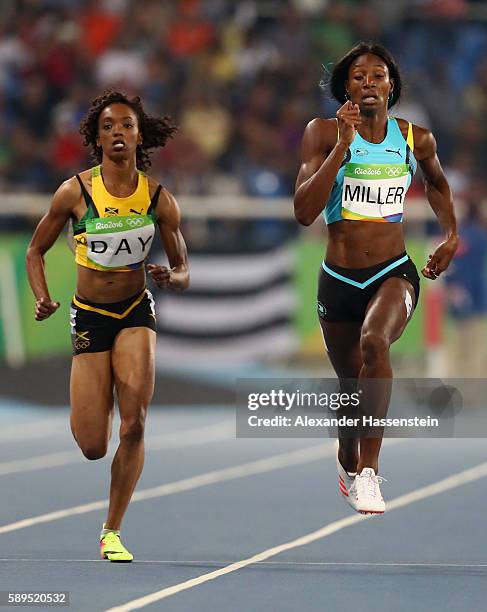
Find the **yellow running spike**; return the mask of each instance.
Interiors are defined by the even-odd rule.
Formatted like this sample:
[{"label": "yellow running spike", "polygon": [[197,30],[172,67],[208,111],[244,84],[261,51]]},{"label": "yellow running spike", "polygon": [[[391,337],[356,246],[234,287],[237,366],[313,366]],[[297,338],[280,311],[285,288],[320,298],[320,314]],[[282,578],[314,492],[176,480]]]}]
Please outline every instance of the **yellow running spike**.
[{"label": "yellow running spike", "polygon": [[107,559],[113,562],[131,562],[133,559],[133,555],[122,544],[118,533],[111,531],[100,537],[100,554],[103,559]]}]

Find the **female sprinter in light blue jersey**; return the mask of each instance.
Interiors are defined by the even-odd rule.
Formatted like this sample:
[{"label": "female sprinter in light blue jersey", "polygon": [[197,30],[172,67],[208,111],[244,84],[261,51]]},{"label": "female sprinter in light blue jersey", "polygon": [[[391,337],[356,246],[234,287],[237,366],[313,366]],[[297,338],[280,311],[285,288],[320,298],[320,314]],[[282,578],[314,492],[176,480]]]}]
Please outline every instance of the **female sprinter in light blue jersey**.
[{"label": "female sprinter in light blue jersey", "polygon": [[[447,268],[457,248],[458,240],[451,192],[437,157],[435,140],[430,131],[389,115],[388,111],[401,97],[401,78],[397,65],[389,52],[381,45],[361,43],[348,52],[335,66],[331,79],[331,93],[343,106],[336,112],[336,119],[314,119],[307,126],[302,141],[302,163],[297,180],[294,202],[295,216],[302,225],[310,225],[322,212],[328,227],[328,244],[319,279],[318,312],[326,346],[332,364],[340,380],[342,391],[362,389],[361,411],[382,418],[387,414],[392,384],[392,372],[389,353],[390,345],[400,337],[411,317],[419,295],[419,278],[414,264],[406,253],[402,227],[405,197],[418,163],[423,171],[427,198],[445,233],[445,239],[430,257],[422,271],[425,277],[434,280]],[[379,488],[378,461],[383,429],[378,429],[374,437],[340,432],[337,460],[340,492],[357,512],[379,514],[386,508]]]}]

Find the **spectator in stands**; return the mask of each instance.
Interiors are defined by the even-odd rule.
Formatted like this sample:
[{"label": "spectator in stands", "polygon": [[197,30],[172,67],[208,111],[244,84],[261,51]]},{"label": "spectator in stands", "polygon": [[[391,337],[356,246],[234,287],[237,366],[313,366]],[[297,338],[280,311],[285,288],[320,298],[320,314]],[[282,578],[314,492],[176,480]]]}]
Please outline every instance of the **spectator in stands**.
[{"label": "spectator in stands", "polygon": [[176,58],[186,59],[204,51],[209,49],[215,37],[215,29],[212,23],[208,22],[201,14],[201,4],[199,0],[180,0],[179,5],[179,12],[176,16],[169,29],[167,39],[167,46],[172,55]]},{"label": "spectator in stands", "polygon": [[[406,79],[422,105],[416,112],[429,114],[446,166],[454,156],[457,139],[473,152],[476,166],[483,168],[487,162],[485,121],[487,69],[481,64],[487,47],[487,29],[482,25],[457,19],[466,13],[469,4],[463,0],[408,2],[313,0],[266,3],[250,0],[239,4],[224,0],[178,0],[167,4],[156,0],[135,0],[47,0],[43,2],[9,2],[0,12],[0,101],[5,122],[0,127],[0,182],[8,189],[51,190],[69,162],[74,148],[61,140],[56,118],[59,108],[75,108],[79,117],[88,107],[92,90],[112,83],[144,96],[153,113],[171,113],[178,124],[185,123],[193,134],[159,156],[154,169],[175,188],[196,193],[217,191],[222,170],[234,192],[262,195],[291,194],[292,135],[297,123],[304,125],[313,116],[327,116],[337,110],[317,89],[320,62],[330,70],[337,56],[354,41],[365,36],[390,43],[406,69]],[[201,115],[200,103],[186,95],[190,90],[210,93],[214,131],[202,140],[195,122]],[[265,97],[270,106],[263,114],[255,110],[256,95]],[[55,150],[54,168],[41,159],[51,149]],[[11,161],[26,158],[30,158],[25,169],[16,168]],[[208,173],[209,178],[194,177],[195,170]],[[438,70],[434,63],[440,55],[443,60]],[[27,151],[26,140],[32,143],[32,151]],[[459,116],[464,118],[459,131]]]}]

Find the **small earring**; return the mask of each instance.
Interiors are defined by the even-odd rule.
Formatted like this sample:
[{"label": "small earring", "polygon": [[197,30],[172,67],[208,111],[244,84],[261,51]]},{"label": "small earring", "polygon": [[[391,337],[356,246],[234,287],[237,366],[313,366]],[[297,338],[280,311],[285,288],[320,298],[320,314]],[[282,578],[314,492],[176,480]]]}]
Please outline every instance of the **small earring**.
[{"label": "small earring", "polygon": [[346,100],[350,100],[349,94],[348,91],[345,91],[345,96]]}]

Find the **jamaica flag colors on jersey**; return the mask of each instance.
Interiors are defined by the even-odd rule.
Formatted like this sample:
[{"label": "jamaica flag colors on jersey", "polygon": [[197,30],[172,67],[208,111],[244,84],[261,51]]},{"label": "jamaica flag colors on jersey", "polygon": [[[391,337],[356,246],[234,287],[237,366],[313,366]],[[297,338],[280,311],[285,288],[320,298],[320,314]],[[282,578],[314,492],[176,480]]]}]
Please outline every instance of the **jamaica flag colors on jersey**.
[{"label": "jamaica flag colors on jersey", "polygon": [[155,209],[161,188],[160,184],[151,201],[147,176],[138,170],[138,183],[135,192],[127,197],[121,198],[111,195],[104,186],[100,165],[92,169],[92,194],[90,195],[78,175],[77,178],[80,184],[87,207],[85,215],[77,222],[73,223],[73,232],[76,246],[75,253],[76,264],[93,269],[111,271],[131,271],[141,267],[150,250],[155,231],[156,220]]}]

